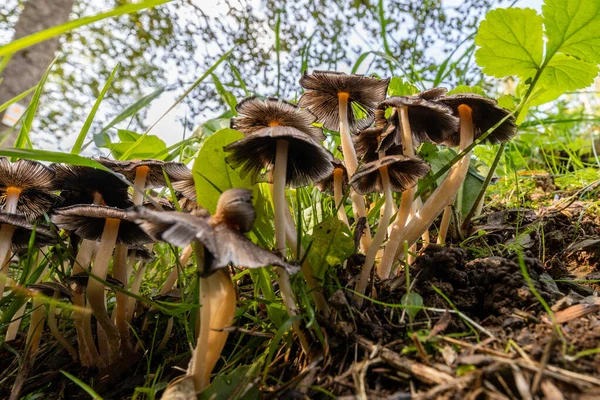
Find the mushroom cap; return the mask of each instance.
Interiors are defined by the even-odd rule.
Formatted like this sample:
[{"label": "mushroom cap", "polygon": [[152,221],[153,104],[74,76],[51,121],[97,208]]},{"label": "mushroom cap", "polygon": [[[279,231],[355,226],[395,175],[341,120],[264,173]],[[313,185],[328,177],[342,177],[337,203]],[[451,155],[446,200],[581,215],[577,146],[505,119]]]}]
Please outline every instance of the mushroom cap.
[{"label": "mushroom cap", "polygon": [[392,192],[401,192],[416,185],[418,180],[426,176],[430,169],[428,164],[421,159],[416,157],[408,157],[401,155],[390,155],[369,163],[365,164],[358,169],[351,179],[350,183],[358,194],[366,194],[376,192],[383,192],[383,187],[380,172],[380,168],[387,166]]},{"label": "mushroom cap", "polygon": [[[497,105],[496,101],[480,95],[470,93],[468,94],[457,94],[439,98],[437,101],[451,108],[454,114],[458,117],[458,107],[463,104],[469,106],[472,110],[472,120],[473,120],[475,140],[501,120],[511,113],[510,111]],[[515,118],[512,114],[490,134],[485,140],[485,142],[494,144],[503,143],[510,140],[516,134],[517,128],[515,122]],[[458,130],[446,140],[450,145],[457,146],[460,142],[460,134]]]},{"label": "mushroom cap", "polygon": [[200,215],[196,213],[168,212],[157,212],[137,207],[129,213],[149,235],[179,247],[183,247],[195,240],[200,241],[205,246],[206,267],[200,274],[206,277],[221,268],[226,268],[229,264],[246,268],[259,268],[274,265],[284,268],[291,274],[298,272],[299,267],[286,262],[276,255],[257,246],[237,230],[231,229],[226,223],[217,223],[215,226],[211,225],[211,218],[205,212]]},{"label": "mushroom cap", "polygon": [[[89,273],[85,272],[81,272],[70,276],[63,277],[64,281],[70,284],[75,284],[82,289],[87,287],[90,277]],[[104,280],[110,284],[119,287],[123,288],[124,284],[120,281],[115,279],[112,275],[108,274]]]},{"label": "mushroom cap", "polygon": [[322,180],[317,182],[314,182],[314,186],[318,188],[322,192],[326,192],[333,193],[334,189],[334,174],[336,170],[342,170],[342,190],[344,193],[347,189],[348,183],[348,174],[345,166],[343,161],[333,157],[332,164],[334,168],[332,172],[329,176]]},{"label": "mushroom cap", "polygon": [[284,140],[289,142],[286,179],[286,184],[296,187],[306,186],[312,181],[322,180],[332,172],[333,168],[331,162],[333,155],[303,132],[291,127],[279,126],[274,126],[261,129],[251,135],[236,141],[224,147],[224,150],[231,153],[225,160],[234,168],[242,167],[241,173],[242,177],[250,173],[255,183],[262,169],[274,167],[277,150],[277,141]]},{"label": "mushroom cap", "polygon": [[133,246],[128,248],[128,257],[132,256],[137,259],[145,263],[149,263],[155,261],[156,257],[153,252],[149,250],[143,246]]},{"label": "mushroom cap", "polygon": [[182,196],[187,198],[195,202],[197,200],[197,196],[194,179],[191,174],[189,179],[185,179],[174,182],[172,182],[172,186],[175,191],[180,192]]},{"label": "mushroom cap", "polygon": [[41,216],[51,208],[59,197],[50,192],[55,191],[54,171],[40,163],[32,160],[20,159],[12,164],[7,157],[0,157],[0,195],[2,198],[2,207],[4,207],[6,190],[10,187],[18,188],[22,190],[17,204],[17,211],[25,215],[29,220],[33,220]]},{"label": "mushroom cap", "polygon": [[27,287],[32,294],[35,292],[40,293],[47,297],[53,297],[55,292],[59,292],[59,297],[71,301],[72,297],[72,294],[70,289],[59,283],[53,282],[41,282],[35,284],[27,285]]},{"label": "mushroom cap", "polygon": [[118,208],[95,205],[75,205],[54,210],[51,220],[61,228],[74,233],[84,239],[96,241],[100,240],[105,226],[106,219],[116,219],[120,220],[117,243],[128,246],[133,246],[147,244],[153,241],[139,226],[128,218],[126,211]]},{"label": "mushroom cap", "polygon": [[35,230],[35,240],[34,245],[37,247],[49,246],[57,243],[57,235],[49,226],[42,224],[32,225],[24,215],[18,214],[12,214],[0,212],[0,224],[6,224],[14,226],[15,228],[12,238],[11,246],[13,250],[17,250],[27,248],[33,231]]},{"label": "mushroom cap", "polygon": [[147,167],[149,170],[146,178],[145,189],[168,186],[163,174],[163,169],[172,184],[173,183],[182,180],[193,179],[191,171],[185,164],[177,162],[169,162],[158,160],[149,159],[143,160],[114,160],[103,157],[99,157],[94,160],[112,170],[125,176],[127,180],[133,183],[136,173],[137,167]]},{"label": "mushroom cap", "polygon": [[[432,93],[436,95],[446,90],[432,90],[424,92],[426,98],[421,97],[422,93],[412,96],[405,96],[391,97],[380,103],[376,112],[376,119],[378,128],[386,125],[383,141],[382,139],[382,150],[386,142],[387,135],[391,135],[395,139],[394,144],[398,145],[401,144],[402,134],[402,126],[399,114],[396,109],[400,107],[408,107],[408,117],[413,137],[417,142],[430,141],[437,143],[443,143],[452,135],[458,131],[459,124],[458,119],[454,116],[450,107],[426,99],[431,97]],[[391,115],[386,119],[385,112],[388,107],[394,108]]]},{"label": "mushroom cap", "polygon": [[213,226],[215,221],[222,222],[226,224],[230,227],[242,233],[249,232],[256,219],[256,212],[252,203],[253,197],[251,190],[239,188],[233,188],[225,191],[220,195],[215,214],[213,217]]},{"label": "mushroom cap", "polygon": [[[300,80],[300,84],[306,91],[301,97],[298,104],[313,112],[326,129],[338,132],[340,123],[339,116],[339,93],[344,92],[349,93],[348,104],[348,117],[350,129],[353,132],[367,128],[373,122],[374,114],[374,109],[379,102],[385,99],[389,79],[379,79],[362,75],[348,75],[344,73],[329,71],[313,71],[312,75],[305,72]],[[355,106],[367,115],[362,119],[358,119],[354,110]]]},{"label": "mushroom cap", "polygon": [[[166,198],[164,197],[151,197],[151,198],[154,202],[149,201],[145,201],[143,202],[143,206],[150,209],[157,210],[174,211],[175,209],[174,205]],[[160,209],[155,205],[157,204],[161,207]]]},{"label": "mushroom cap", "polygon": [[321,128],[311,125],[316,121],[316,117],[310,111],[303,109],[292,103],[272,97],[268,97],[263,100],[255,96],[251,96],[241,101],[236,107],[239,116],[231,119],[231,128],[241,131],[246,136],[250,135],[259,130],[273,125],[273,124],[295,128],[303,132],[318,142],[326,140]]},{"label": "mushroom cap", "polygon": [[105,204],[112,207],[126,208],[132,205],[128,192],[128,185],[116,176],[107,171],[90,167],[60,164],[52,164],[50,167],[55,171],[56,175],[55,182],[56,186],[61,192],[62,201],[60,205],[64,207],[77,204],[90,204],[94,202],[94,197],[95,193],[100,193]]},{"label": "mushroom cap", "polygon": [[385,152],[385,155],[391,155],[402,154],[402,145],[395,145],[395,140],[394,135],[389,135],[384,136],[384,130],[380,128],[368,128],[358,133],[358,135],[353,137],[353,141],[357,156],[360,159],[365,163],[371,162],[379,159],[380,152]]}]

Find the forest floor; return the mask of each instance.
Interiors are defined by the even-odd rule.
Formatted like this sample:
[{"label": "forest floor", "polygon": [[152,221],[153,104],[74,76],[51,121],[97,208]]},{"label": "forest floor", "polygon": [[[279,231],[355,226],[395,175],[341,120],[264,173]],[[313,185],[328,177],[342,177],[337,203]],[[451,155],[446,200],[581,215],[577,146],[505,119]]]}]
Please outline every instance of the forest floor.
[{"label": "forest floor", "polygon": [[[431,245],[422,251],[410,269],[410,292],[415,306],[422,300],[422,307],[408,309],[401,307],[407,291],[407,280],[403,271],[393,279],[372,284],[364,308],[358,311],[352,291],[339,289],[331,295],[332,318],[318,320],[326,343],[307,358],[294,346],[281,346],[269,357],[269,380],[258,370],[251,374],[252,354],[236,354],[242,329],[231,333],[225,352],[227,374],[216,380],[211,391],[220,395],[201,398],[300,398],[425,399],[600,399],[600,299],[596,292],[600,284],[600,205],[578,191],[551,195],[540,209],[488,209],[475,223],[471,236],[457,245],[446,247]],[[103,372],[83,371],[62,352],[56,352],[55,343],[48,341],[26,383],[23,394],[45,386],[43,398],[86,399],[90,396],[60,374],[60,369],[69,371],[85,382],[92,382],[95,390],[106,399],[131,398],[134,389],[151,385],[154,375],[164,383],[183,373],[189,357],[185,336],[175,333],[163,355],[155,356],[152,365],[166,366],[159,372],[148,367],[148,354],[129,357],[122,364]],[[15,353],[5,346],[0,349],[0,371],[16,367]],[[343,287],[352,287],[357,273],[350,267],[337,273]],[[144,398],[160,398],[164,384],[148,390]],[[253,337],[258,341],[270,336],[256,332]],[[24,344],[17,342],[10,345],[17,350]]]}]

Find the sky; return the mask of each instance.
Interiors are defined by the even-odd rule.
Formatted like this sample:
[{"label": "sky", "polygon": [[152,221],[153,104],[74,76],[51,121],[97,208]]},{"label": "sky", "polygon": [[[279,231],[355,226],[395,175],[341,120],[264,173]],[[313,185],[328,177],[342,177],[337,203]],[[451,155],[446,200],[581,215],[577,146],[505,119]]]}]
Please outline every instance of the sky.
[{"label": "sky", "polygon": [[[177,121],[186,115],[186,107],[183,103],[174,108],[156,124],[156,125],[149,133],[156,135],[166,142],[167,146],[174,144],[182,139],[184,132],[183,126]],[[167,92],[154,101],[150,107],[145,122],[146,126],[150,126],[168,110],[176,100],[178,93],[174,92]],[[225,13],[227,9],[220,0],[194,0],[193,2],[199,7],[208,15],[217,17]],[[520,0],[514,5],[517,7],[529,7],[541,12],[542,0]],[[454,6],[460,4],[463,0],[443,0],[444,6]],[[439,55],[432,54],[433,57],[439,56],[440,60],[444,56],[440,51]],[[361,38],[355,37],[350,39],[359,42]],[[261,1],[256,0],[257,6]],[[201,75],[203,71],[197,73]]]}]

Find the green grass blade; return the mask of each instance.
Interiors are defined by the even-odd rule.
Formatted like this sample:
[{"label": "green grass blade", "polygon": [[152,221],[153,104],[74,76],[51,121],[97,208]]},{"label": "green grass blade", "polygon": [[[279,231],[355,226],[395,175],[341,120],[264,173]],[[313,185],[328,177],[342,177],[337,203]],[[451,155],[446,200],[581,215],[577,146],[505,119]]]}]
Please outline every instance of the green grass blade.
[{"label": "green grass blade", "polygon": [[19,101],[28,95],[33,91],[35,90],[37,86],[34,86],[29,89],[16,96],[4,103],[4,104],[0,105],[0,112],[2,112],[7,109],[10,105]]},{"label": "green grass blade", "polygon": [[230,55],[233,49],[231,49],[225,53],[199,78],[166,110],[146,131],[119,159],[125,160],[127,159],[152,129],[174,108],[193,90],[209,76],[210,76],[215,69]]},{"label": "green grass blade", "polygon": [[92,399],[97,400],[103,400],[103,398],[99,395],[88,385],[82,381],[71,374],[63,370],[59,371],[76,384],[87,393],[91,396]]},{"label": "green grass blade", "polygon": [[135,114],[142,109],[151,103],[155,99],[163,93],[164,88],[160,88],[155,91],[141,98],[131,105],[124,110],[106,125],[102,130],[102,132],[105,132],[119,123]]},{"label": "green grass blade", "polygon": [[3,156],[15,158],[20,158],[41,161],[61,163],[91,167],[110,171],[105,167],[92,159],[73,154],[43,150],[31,149],[7,148],[0,148],[0,156]]},{"label": "green grass blade", "polygon": [[115,76],[120,64],[117,64],[113,70],[111,74],[107,80],[103,88],[95,102],[75,142],[71,151],[72,154],[80,154],[82,146],[96,114],[99,107]]},{"label": "green grass blade", "polygon": [[[12,55],[8,55],[0,59],[0,75],[1,77],[2,73],[12,58]],[[1,84],[1,79],[0,82]]]},{"label": "green grass blade", "polygon": [[37,86],[29,106],[27,110],[21,126],[21,129],[15,143],[14,147],[18,148],[22,148],[29,140],[29,135],[31,128],[43,89],[48,77],[49,73],[56,61],[56,57],[46,70],[40,81]]},{"label": "green grass blade", "polygon": [[108,18],[115,17],[154,7],[172,1],[170,0],[147,0],[137,3],[127,4],[113,9],[109,11],[100,13],[90,16],[77,19],[33,34],[19,39],[0,47],[0,56],[8,55],[25,48],[29,47],[80,27]]}]

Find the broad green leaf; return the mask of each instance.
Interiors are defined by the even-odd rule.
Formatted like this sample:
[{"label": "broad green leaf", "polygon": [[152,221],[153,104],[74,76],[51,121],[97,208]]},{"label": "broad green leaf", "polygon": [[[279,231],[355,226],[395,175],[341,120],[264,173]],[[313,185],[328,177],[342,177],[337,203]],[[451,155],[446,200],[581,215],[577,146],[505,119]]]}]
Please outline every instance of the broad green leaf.
[{"label": "broad green leaf", "polygon": [[529,106],[540,105],[556,99],[565,92],[585,88],[591,85],[598,74],[598,66],[563,54],[556,54],[548,64],[541,74],[537,84],[532,94],[528,103]]},{"label": "broad green leaf", "polygon": [[203,391],[198,396],[198,400],[220,399],[232,398],[235,393],[242,398],[250,400],[260,398],[260,392],[256,384],[250,384],[250,380],[254,377],[250,374],[251,366],[247,365],[240,365],[230,373],[217,376],[211,384]]},{"label": "broad green leaf", "polygon": [[304,240],[306,249],[310,243],[310,249],[308,253],[308,258],[313,268],[315,276],[319,279],[323,279],[325,273],[328,268],[342,263],[355,251],[352,235],[347,226],[335,217],[329,217],[313,228],[311,236],[306,235]]},{"label": "broad green leaf", "polygon": [[596,0],[544,0],[543,13],[546,35],[548,39],[547,54],[551,56],[558,52],[568,54],[596,64],[600,63],[600,2]]},{"label": "broad green leaf", "polygon": [[480,86],[475,86],[459,85],[453,89],[449,91],[448,91],[447,95],[466,93],[472,93],[480,95],[485,97],[489,97]]},{"label": "broad green leaf", "polygon": [[419,313],[420,309],[423,305],[423,299],[418,293],[414,292],[410,292],[407,294],[403,295],[401,301],[403,305],[407,307],[406,310],[407,313],[410,317],[412,319]]},{"label": "broad green leaf", "polygon": [[517,107],[517,104],[514,97],[513,96],[509,94],[505,94],[505,95],[500,96],[497,100],[499,106],[507,109],[510,111],[515,111]]},{"label": "broad green leaf", "polygon": [[33,34],[16,40],[0,47],[0,56],[4,56],[34,45],[77,28],[83,26],[105,19],[131,13],[147,8],[149,8],[166,3],[172,0],[146,0],[140,2],[127,4],[113,9],[109,11],[90,16],[80,18]]},{"label": "broad green leaf", "polygon": [[206,139],[194,163],[192,171],[196,187],[198,202],[211,213],[215,212],[218,199],[221,193],[226,190],[232,188],[246,188],[250,189],[253,185],[249,176],[242,179],[237,171],[233,169],[226,163],[225,159],[227,155],[222,148],[231,143],[244,137],[242,133],[232,129],[227,128],[219,131]]},{"label": "broad green leaf", "polygon": [[487,13],[486,18],[481,23],[474,42],[480,47],[476,52],[476,60],[486,74],[500,78],[511,75],[527,78],[534,75],[543,62],[543,37],[542,18],[535,10],[527,9],[508,8],[493,10]]},{"label": "broad green leaf", "polygon": [[[113,156],[117,159],[122,159],[123,155],[129,152],[128,157],[124,159],[143,159],[155,157],[157,153],[162,154],[167,148],[166,144],[161,139],[154,135],[144,135],[126,130],[119,130],[118,134],[120,141],[117,143],[108,143],[105,147],[111,150]],[[136,144],[141,137],[141,142],[135,146],[135,150],[128,152],[134,144]]]},{"label": "broad green leaf", "polygon": [[388,86],[387,92],[389,96],[405,96],[414,95],[420,91],[413,85],[409,83],[404,81],[401,77],[392,77]]}]

